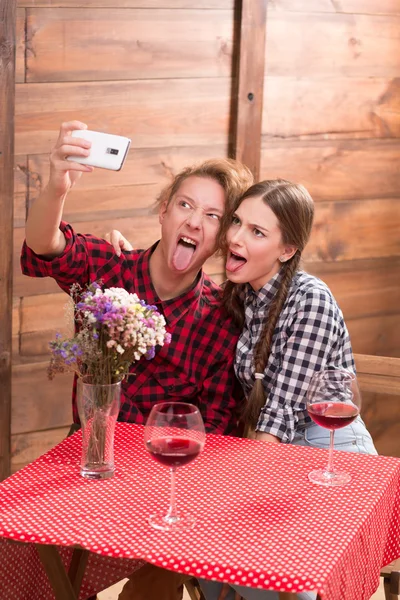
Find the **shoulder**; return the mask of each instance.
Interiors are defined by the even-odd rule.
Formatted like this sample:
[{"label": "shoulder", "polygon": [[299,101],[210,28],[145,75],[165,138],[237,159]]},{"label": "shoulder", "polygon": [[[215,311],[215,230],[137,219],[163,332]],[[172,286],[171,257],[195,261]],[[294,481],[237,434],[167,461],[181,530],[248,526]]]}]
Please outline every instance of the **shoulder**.
[{"label": "shoulder", "polygon": [[203,307],[207,306],[207,319],[218,325],[217,330],[220,336],[224,332],[238,338],[240,331],[226,311],[223,307],[221,302],[223,293],[222,288],[211,279],[208,275],[204,274],[203,280],[202,301]]},{"label": "shoulder", "polygon": [[318,278],[303,271],[299,271],[293,279],[289,295],[289,302],[295,310],[301,309],[305,312],[316,313],[328,313],[329,316],[341,319],[343,318],[341,311],[331,291],[325,282]]},{"label": "shoulder", "polygon": [[211,306],[217,308],[221,306],[222,295],[222,291],[221,287],[214,282],[207,274],[203,273],[203,282],[202,297],[205,302]]}]

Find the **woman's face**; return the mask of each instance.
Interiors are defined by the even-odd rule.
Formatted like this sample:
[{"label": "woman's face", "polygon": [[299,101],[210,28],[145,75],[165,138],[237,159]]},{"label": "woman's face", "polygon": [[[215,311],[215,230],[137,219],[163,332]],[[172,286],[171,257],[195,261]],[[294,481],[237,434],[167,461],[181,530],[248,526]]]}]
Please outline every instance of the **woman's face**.
[{"label": "woman's face", "polygon": [[284,262],[292,257],[296,250],[295,246],[284,245],[283,242],[278,220],[273,212],[260,197],[249,197],[242,202],[234,214],[232,221],[227,233],[228,251],[226,266],[227,279],[235,283],[250,283],[254,290],[259,290],[279,271],[281,264],[280,257]]}]

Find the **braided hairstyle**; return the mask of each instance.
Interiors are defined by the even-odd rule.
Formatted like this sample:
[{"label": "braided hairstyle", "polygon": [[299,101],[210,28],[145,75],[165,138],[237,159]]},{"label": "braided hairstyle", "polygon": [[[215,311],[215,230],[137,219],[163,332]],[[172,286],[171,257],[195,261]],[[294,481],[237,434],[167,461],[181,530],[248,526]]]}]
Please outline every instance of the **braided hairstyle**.
[{"label": "braided hairstyle", "polygon": [[[280,266],[281,280],[280,286],[272,301],[259,338],[254,351],[254,361],[255,373],[264,373],[271,352],[273,335],[280,314],[288,293],[292,280],[300,265],[302,251],[308,242],[311,232],[314,214],[314,203],[309,193],[302,185],[292,183],[282,179],[262,181],[250,187],[237,202],[224,224],[225,235],[233,214],[244,200],[251,197],[258,197],[272,210],[278,220],[283,244],[293,246],[297,249],[293,256]],[[229,281],[224,285],[223,304],[227,311],[239,326],[243,328],[244,318],[243,293],[245,284],[235,284]],[[262,380],[256,378],[243,413],[243,418],[246,425],[253,429],[256,427],[260,412],[265,403],[265,398]],[[225,241],[225,251],[227,250]]]}]

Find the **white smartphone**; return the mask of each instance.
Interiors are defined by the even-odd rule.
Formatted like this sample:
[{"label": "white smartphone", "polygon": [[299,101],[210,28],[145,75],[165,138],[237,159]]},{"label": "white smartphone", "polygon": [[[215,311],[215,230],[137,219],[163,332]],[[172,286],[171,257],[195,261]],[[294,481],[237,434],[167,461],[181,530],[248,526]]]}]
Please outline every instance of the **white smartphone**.
[{"label": "white smartphone", "polygon": [[91,166],[118,171],[121,169],[124,163],[130,146],[131,139],[121,136],[98,132],[87,130],[75,130],[70,134],[74,137],[82,138],[91,142],[90,154],[86,157],[71,155],[67,157],[68,160]]}]

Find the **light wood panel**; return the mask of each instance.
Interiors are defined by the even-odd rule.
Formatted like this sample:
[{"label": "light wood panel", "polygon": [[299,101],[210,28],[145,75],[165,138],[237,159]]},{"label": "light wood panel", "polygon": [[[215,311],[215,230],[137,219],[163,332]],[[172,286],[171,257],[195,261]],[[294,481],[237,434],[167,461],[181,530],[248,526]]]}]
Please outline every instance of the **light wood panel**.
[{"label": "light wood panel", "polygon": [[348,327],[352,341],[354,352],[360,354],[368,354],[380,356],[399,357],[399,346],[398,333],[400,325],[400,313],[393,315],[384,315],[377,317],[353,319],[348,319],[346,323]]},{"label": "light wood panel", "polygon": [[14,227],[20,227],[25,225],[26,215],[28,192],[28,156],[15,156],[14,161]]},{"label": "light wood panel", "polygon": [[12,471],[14,472],[36,459],[58,443],[62,441],[68,435],[69,427],[56,428],[58,429],[18,434],[12,436],[11,446],[12,450]]},{"label": "light wood panel", "polygon": [[270,76],[266,78],[264,83],[263,134],[272,140],[286,138],[315,139],[334,139],[391,138],[400,136],[400,121],[399,102],[400,79],[344,77],[330,77],[326,78],[312,77],[303,78]]},{"label": "light wood panel", "polygon": [[230,76],[233,32],[233,11],[203,10],[165,10],[160,6],[157,11],[128,9],[117,6],[108,9],[81,8],[77,10],[50,8],[33,8],[27,10],[27,82],[107,80]]},{"label": "light wood panel", "polygon": [[[400,39],[400,16],[387,16],[324,13],[292,12],[282,11],[274,8],[274,3],[270,3],[268,11],[267,44],[265,50],[265,57],[268,76],[284,75],[300,77],[326,77],[335,76],[358,77],[398,77],[399,71]],[[303,2],[304,11],[307,7],[308,2]]]},{"label": "light wood panel", "polygon": [[[124,82],[56,83],[46,84],[47,102],[43,107],[43,86],[39,84],[16,84],[16,152],[32,154],[48,152],[62,121],[78,118],[94,129],[131,136],[135,148],[223,144],[229,140],[229,110],[231,82],[229,78],[181,79]],[[272,140],[291,137],[329,139],[399,137],[400,121],[398,110],[400,80],[344,78],[308,79],[269,77],[265,83],[264,95],[263,134]]]},{"label": "light wood panel", "polygon": [[46,84],[46,104],[43,103],[43,84],[16,84],[16,113],[15,117],[16,153],[25,154],[47,153],[54,143],[61,121],[78,119],[86,123],[92,129],[132,137],[132,146],[138,148],[224,144],[228,144],[230,94],[231,78],[178,79],[123,82],[53,83]]},{"label": "light wood panel", "polygon": [[253,173],[256,182],[259,178],[261,133],[262,117],[264,67],[265,57],[261,49],[265,48],[266,22],[266,2],[253,2],[253,0],[243,0],[241,4],[240,27],[240,40],[237,91],[234,95],[235,106],[234,111],[236,128],[235,143],[235,158],[247,165]]},{"label": "light wood panel", "polygon": [[315,200],[331,200],[338,201],[371,198],[400,197],[400,140],[382,140],[294,141],[271,141],[264,137],[262,145],[260,179],[284,178],[305,185]]},{"label": "light wood panel", "polygon": [[346,320],[361,317],[370,317],[388,314],[398,314],[400,310],[400,287],[398,283],[400,279],[400,257],[377,259],[323,263],[324,262],[314,263],[305,262],[305,269],[310,273],[322,279],[332,291],[343,313]]},{"label": "light wood panel", "polygon": [[22,8],[18,8],[16,12],[16,29],[15,33],[16,39],[15,72],[15,81],[20,83],[25,81],[25,32],[26,14],[26,10]]},{"label": "light wood panel", "polygon": [[269,0],[269,4],[281,10],[306,12],[310,11],[336,13],[387,14],[400,14],[400,8],[398,0]]},{"label": "light wood panel", "polygon": [[57,374],[53,381],[47,378],[47,368],[50,361],[42,359],[41,363],[13,366],[12,434],[50,429],[63,426],[68,426],[72,421],[72,384],[73,378],[72,374]]},{"label": "light wood panel", "polygon": [[[118,0],[118,6],[122,8],[151,8],[155,9],[166,8],[191,8],[214,9],[234,9],[234,0]],[[115,0],[18,0],[18,6],[29,7],[47,7],[51,6],[55,8],[63,7],[68,8],[80,8],[84,7],[97,8],[115,8]]]},{"label": "light wood panel", "polygon": [[400,256],[400,198],[392,199],[368,200],[349,202],[321,202],[317,204],[312,235],[304,253],[304,258],[309,261],[324,261],[324,262],[396,256]]},{"label": "light wood panel", "polygon": [[68,296],[64,293],[57,293],[26,297],[21,300],[20,315],[20,352],[21,356],[34,356],[42,354],[49,354],[49,342],[55,337],[56,331],[69,336],[73,336],[72,306],[68,301]]}]

